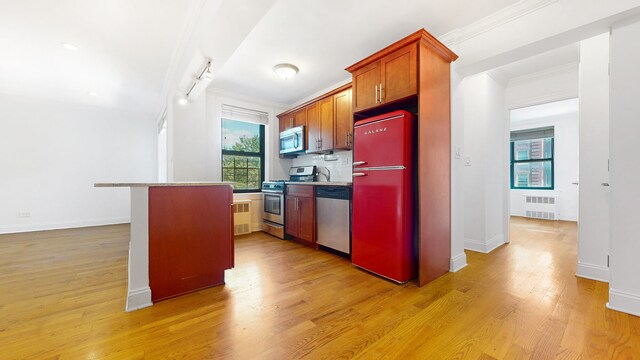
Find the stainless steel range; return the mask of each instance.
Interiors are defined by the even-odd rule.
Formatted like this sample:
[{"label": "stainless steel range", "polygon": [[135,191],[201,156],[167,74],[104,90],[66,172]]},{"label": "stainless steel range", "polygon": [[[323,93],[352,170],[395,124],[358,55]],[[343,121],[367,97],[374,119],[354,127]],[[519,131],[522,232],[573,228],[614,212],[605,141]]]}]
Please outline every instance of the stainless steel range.
[{"label": "stainless steel range", "polygon": [[263,199],[263,216],[265,232],[280,238],[284,239],[285,235],[284,227],[285,223],[285,194],[286,182],[313,182],[316,178],[316,166],[306,166],[304,167],[292,167],[289,172],[290,178],[287,180],[274,180],[264,181],[262,185]]}]

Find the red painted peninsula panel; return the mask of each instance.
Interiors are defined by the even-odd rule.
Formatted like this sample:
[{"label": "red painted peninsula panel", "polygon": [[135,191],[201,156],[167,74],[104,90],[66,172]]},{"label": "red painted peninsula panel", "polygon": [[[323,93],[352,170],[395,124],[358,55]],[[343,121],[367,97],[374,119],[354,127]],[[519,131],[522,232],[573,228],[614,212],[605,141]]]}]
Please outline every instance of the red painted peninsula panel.
[{"label": "red painted peninsula panel", "polygon": [[233,195],[231,186],[182,186],[178,187],[149,187],[149,280],[153,302],[224,283],[224,270],[233,268],[233,216],[232,211]]}]

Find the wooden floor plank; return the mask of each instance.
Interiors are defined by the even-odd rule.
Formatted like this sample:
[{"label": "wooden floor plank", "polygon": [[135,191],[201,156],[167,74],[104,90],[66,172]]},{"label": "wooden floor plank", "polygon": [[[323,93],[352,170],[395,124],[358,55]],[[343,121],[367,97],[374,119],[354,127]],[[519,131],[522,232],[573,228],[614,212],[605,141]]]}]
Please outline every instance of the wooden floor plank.
[{"label": "wooden floor plank", "polygon": [[399,358],[442,359],[557,359],[640,358],[640,318],[606,309],[608,284],[574,277],[577,258],[577,224],[513,218],[511,224],[511,242],[487,254],[467,252],[469,265],[457,273],[450,273],[420,289],[412,282],[400,286],[353,267],[348,260],[261,233],[236,238],[236,268],[226,272],[226,284],[156,304],[152,307],[125,314],[129,225],[119,225],[4,235],[0,236],[0,359],[327,359],[395,359]]}]

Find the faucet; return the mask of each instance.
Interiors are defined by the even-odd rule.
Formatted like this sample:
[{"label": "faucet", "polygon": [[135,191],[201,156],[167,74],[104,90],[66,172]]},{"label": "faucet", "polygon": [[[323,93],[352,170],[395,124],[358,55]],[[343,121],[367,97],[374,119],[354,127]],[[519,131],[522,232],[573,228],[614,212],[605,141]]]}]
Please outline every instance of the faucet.
[{"label": "faucet", "polygon": [[323,175],[326,179],[327,183],[328,182],[330,181],[330,171],[327,166],[323,167],[326,171],[326,174],[320,171],[321,168],[319,166],[318,170],[317,175]]}]

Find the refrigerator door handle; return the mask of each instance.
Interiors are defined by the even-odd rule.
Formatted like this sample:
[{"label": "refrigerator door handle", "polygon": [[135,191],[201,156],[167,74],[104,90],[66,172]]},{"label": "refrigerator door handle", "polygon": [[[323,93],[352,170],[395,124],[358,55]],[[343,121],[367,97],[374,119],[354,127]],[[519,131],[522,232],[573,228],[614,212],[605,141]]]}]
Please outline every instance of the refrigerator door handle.
[{"label": "refrigerator door handle", "polygon": [[357,166],[366,164],[366,161],[356,161],[355,163],[354,161],[352,165],[354,166]]},{"label": "refrigerator door handle", "polygon": [[353,177],[357,177],[366,176],[366,173],[353,173],[352,175]]}]

